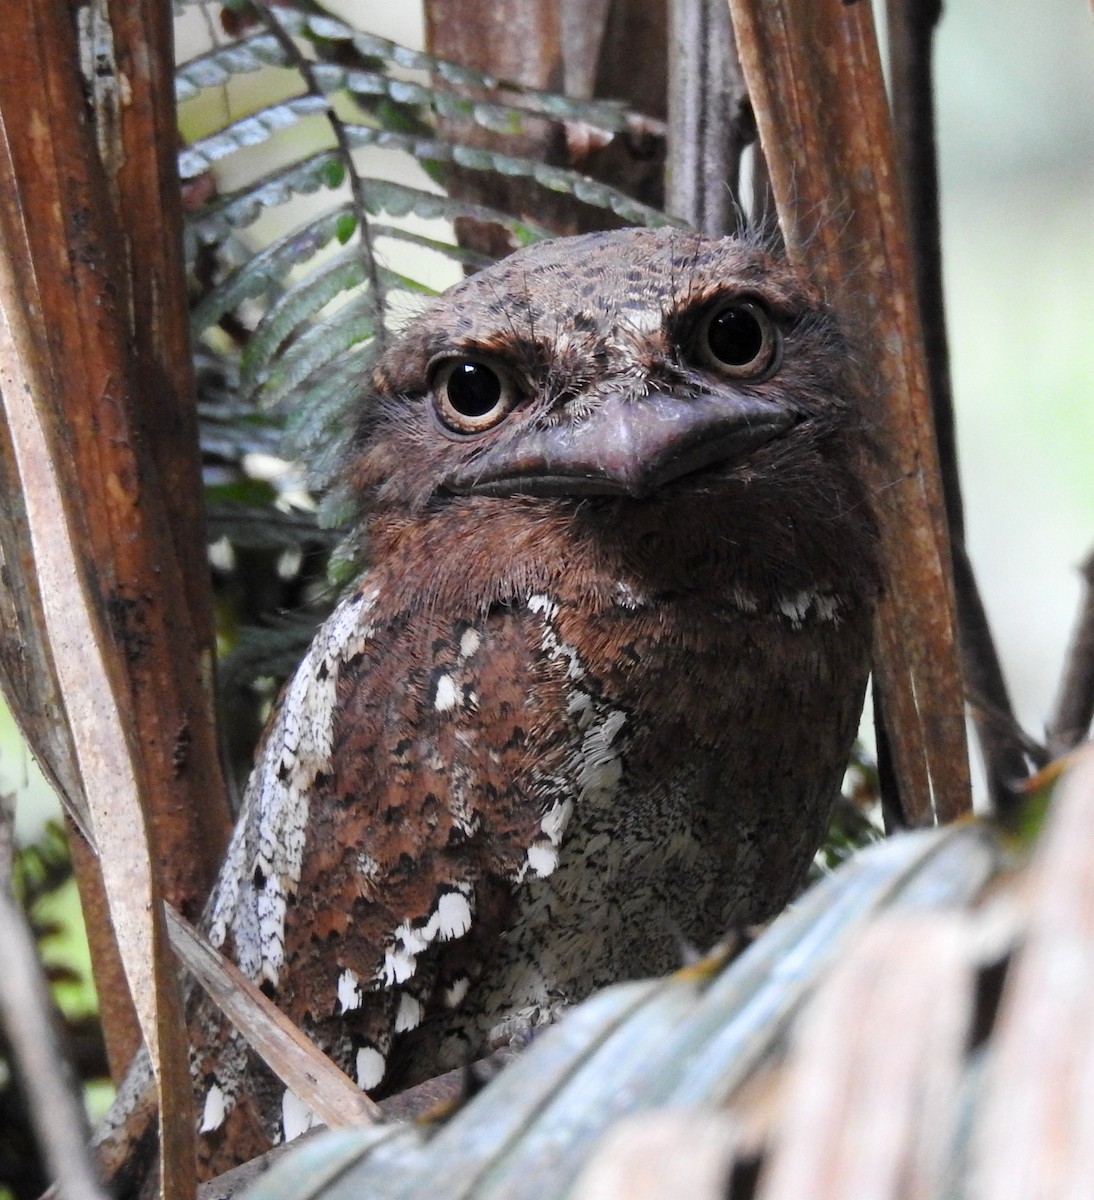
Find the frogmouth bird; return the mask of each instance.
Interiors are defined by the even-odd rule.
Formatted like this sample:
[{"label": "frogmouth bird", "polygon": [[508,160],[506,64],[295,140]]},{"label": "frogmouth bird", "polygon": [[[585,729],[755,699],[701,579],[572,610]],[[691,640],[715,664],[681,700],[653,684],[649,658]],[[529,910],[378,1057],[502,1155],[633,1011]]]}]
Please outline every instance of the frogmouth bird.
[{"label": "frogmouth bird", "polygon": [[[733,928],[768,917],[794,895],[822,838],[857,725],[866,678],[878,574],[873,517],[855,465],[863,452],[861,384],[837,323],[813,289],[757,238],[715,240],[672,229],[632,229],[537,244],[466,280],[432,303],[383,357],[360,401],[347,478],[361,500],[368,570],[320,630],[271,718],[205,926],[210,938],[365,1089],[379,1096],[470,1060],[613,981],[661,973],[679,964],[682,944],[706,948]],[[214,1173],[307,1126],[310,1116],[204,1002],[191,1019],[204,1171]]]}]

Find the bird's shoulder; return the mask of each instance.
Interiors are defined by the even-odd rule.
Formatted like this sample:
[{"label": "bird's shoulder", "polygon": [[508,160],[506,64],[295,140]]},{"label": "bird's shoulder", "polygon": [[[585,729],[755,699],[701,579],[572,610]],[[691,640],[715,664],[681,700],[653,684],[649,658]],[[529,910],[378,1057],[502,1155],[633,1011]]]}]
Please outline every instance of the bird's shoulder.
[{"label": "bird's shoulder", "polygon": [[566,824],[557,808],[571,744],[554,719],[564,705],[573,664],[549,635],[549,603],[543,596],[495,605],[470,619],[432,611],[388,610],[382,582],[368,578],[335,609],[284,690],[267,730],[209,918],[211,937],[330,1053],[341,1039],[339,1058],[364,1088],[380,1084],[395,1035],[410,1032],[434,1013],[458,1006],[511,919],[512,898],[526,875],[549,871]]}]

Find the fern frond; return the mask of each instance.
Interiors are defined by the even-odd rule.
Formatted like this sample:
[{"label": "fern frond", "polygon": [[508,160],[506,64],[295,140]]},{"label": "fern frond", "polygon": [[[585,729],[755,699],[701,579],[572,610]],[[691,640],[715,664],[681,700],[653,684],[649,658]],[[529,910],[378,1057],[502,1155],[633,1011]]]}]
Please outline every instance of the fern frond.
[{"label": "fern frond", "polygon": [[[274,408],[280,405],[312,376],[344,352],[373,337],[377,327],[377,303],[370,291],[365,292],[348,300],[331,318],[311,326],[268,367],[261,398],[262,407]],[[309,395],[309,404],[315,405],[314,396]]]},{"label": "fern frond", "polygon": [[[328,484],[337,472],[356,423],[351,413],[367,394],[373,365],[378,355],[378,346],[371,342],[356,345],[334,357],[309,382],[306,403],[293,405],[285,412],[284,439],[286,448],[295,458],[307,463],[310,480],[317,486]],[[325,521],[322,510],[319,519]]]},{"label": "fern frond", "polygon": [[281,449],[282,430],[267,417],[255,414],[253,407],[241,405],[226,413],[220,406],[199,405],[200,442],[203,458],[207,464],[207,475],[214,474],[214,467],[237,466],[247,454],[278,455]]},{"label": "fern frond", "polygon": [[336,150],[328,149],[271,172],[238,190],[215,198],[186,216],[187,234],[208,245],[225,241],[232,231],[250,226],[267,208],[276,207],[299,195],[313,194],[321,188],[338,188],[345,179],[345,168]]},{"label": "fern frond", "polygon": [[239,628],[234,646],[220,662],[218,672],[221,687],[226,692],[250,686],[256,678],[267,677],[281,680],[292,674],[326,612],[309,612],[272,618],[268,626],[246,626]]},{"label": "fern frond", "polygon": [[[501,90],[520,96],[520,105],[483,104],[483,122],[502,119],[505,126],[488,126],[512,130],[512,115],[578,122],[609,132],[631,132],[645,134],[664,134],[663,122],[630,112],[623,105],[609,101],[583,101],[515,84],[451,61],[409,48],[374,34],[358,30],[326,14],[308,13],[282,6],[270,6],[278,21],[296,36],[308,36],[320,43],[324,41],[350,43],[360,55],[411,70],[423,71],[453,86],[495,93]],[[434,88],[424,87],[425,99],[409,101],[436,105],[439,97],[452,95]],[[408,91],[401,98],[404,102],[417,92]],[[478,117],[461,109],[460,115],[470,115],[478,122]]]},{"label": "fern frond", "polygon": [[191,314],[191,328],[195,336],[216,323],[224,314],[233,310],[245,301],[265,294],[295,267],[309,260],[332,240],[340,235],[355,218],[352,205],[346,203],[295,229],[256,254],[204,297]]},{"label": "fern frond", "polygon": [[248,395],[266,382],[272,357],[292,333],[339,295],[349,292],[366,281],[365,266],[355,249],[337,255],[286,292],[268,309],[256,327],[242,354],[240,365],[240,383],[244,394]]},{"label": "fern frond", "polygon": [[366,206],[371,214],[383,212],[395,217],[413,215],[426,220],[440,218],[453,221],[462,217],[496,223],[506,229],[521,246],[555,236],[554,231],[534,221],[516,217],[493,208],[468,202],[387,179],[367,178],[364,182]]},{"label": "fern frond", "polygon": [[[361,125],[346,125],[346,132],[353,147],[373,146],[404,151],[421,161],[450,162],[473,170],[529,178],[552,191],[569,194],[586,203],[611,211],[634,224],[653,226],[684,223],[634,199],[627,194],[573,170],[547,164],[541,161],[436,138],[424,138],[393,130]],[[255,145],[306,116],[329,110],[326,98],[307,95],[263,109],[180,151],[179,170],[182,179],[195,177],[210,169],[215,162],[242,147]]]},{"label": "fern frond", "polygon": [[182,180],[194,178],[210,170],[214,164],[239,149],[258,145],[280,131],[291,127],[306,117],[329,112],[329,103],[325,96],[307,94],[276,103],[231,123],[214,134],[197,140],[181,150],[178,156],[178,171]]},{"label": "fern frond", "polygon": [[657,226],[672,225],[684,228],[686,223],[640,202],[623,192],[570,169],[550,165],[536,159],[506,154],[457,142],[423,138],[386,129],[360,125],[346,125],[348,140],[356,147],[367,146],[401,150],[422,161],[451,162],[469,169],[489,173],[529,178],[551,191],[568,194],[588,204],[608,210],[636,225]]},{"label": "fern frond", "polygon": [[286,66],[287,58],[277,39],[268,33],[260,33],[218,47],[183,63],[176,69],[175,88],[176,101],[180,103],[194,97],[203,89],[223,85],[236,75],[261,69],[267,66]]},{"label": "fern frond", "polygon": [[[461,265],[470,266],[477,269],[490,264],[495,260],[488,255],[453,243],[443,241],[399,227],[373,222],[372,227],[375,239],[390,238],[431,250]],[[432,290],[414,281],[407,280],[413,291],[431,294]]]},{"label": "fern frond", "polygon": [[[286,291],[261,318],[243,352],[240,364],[240,385],[245,398],[267,383],[271,364],[277,352],[293,333],[300,330],[330,302],[367,282],[367,271],[355,247],[337,255]],[[436,296],[436,290],[399,272],[380,267],[380,277],[385,310],[387,292],[399,290],[426,296]],[[373,225],[373,237],[389,236],[404,239],[464,259],[459,248],[388,226]]]},{"label": "fern frond", "polygon": [[[216,198],[186,216],[187,239],[213,245],[227,240],[234,230],[248,227],[266,210],[287,202],[297,195],[312,194],[322,188],[338,188],[345,178],[345,169],[335,149],[323,151],[265,175],[248,186]],[[521,246],[553,235],[550,229],[533,221],[516,218],[487,206],[477,205],[403,183],[368,177],[362,180],[367,210],[372,216],[383,212],[395,217],[412,215],[425,219],[455,219],[463,217],[503,225]],[[426,245],[460,262],[482,267],[490,260],[464,248],[426,238],[401,230],[376,226],[376,236],[389,236]]]}]

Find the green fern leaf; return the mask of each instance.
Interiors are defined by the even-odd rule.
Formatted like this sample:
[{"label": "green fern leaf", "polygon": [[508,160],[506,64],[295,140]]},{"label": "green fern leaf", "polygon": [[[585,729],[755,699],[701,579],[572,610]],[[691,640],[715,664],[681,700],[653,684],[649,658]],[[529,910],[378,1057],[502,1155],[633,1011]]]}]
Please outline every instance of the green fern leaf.
[{"label": "green fern leaf", "polygon": [[[491,264],[494,260],[491,256],[451,243],[432,238],[413,231],[371,221],[370,226],[374,240],[386,237],[431,250],[462,265],[469,266],[477,269]],[[415,281],[406,281],[412,285],[410,290],[427,294],[434,294],[433,290]]]},{"label": "green fern leaf", "polygon": [[298,195],[314,193],[323,187],[338,188],[345,178],[345,166],[336,150],[327,150],[270,173],[237,191],[216,198],[187,216],[187,234],[209,245],[226,240],[233,230],[247,227],[257,219],[265,209],[279,206]]},{"label": "green fern leaf", "polygon": [[299,403],[285,403],[284,445],[294,459],[307,463],[310,482],[319,489],[325,488],[338,473],[355,424],[352,410],[367,397],[372,367],[379,353],[379,345],[374,340],[354,346],[330,360],[308,383],[305,397],[302,391]]},{"label": "green fern leaf", "polygon": [[340,354],[371,338],[377,329],[377,301],[369,291],[352,298],[327,320],[311,327],[294,342],[269,369],[267,379],[261,395],[262,407],[269,408],[281,405],[289,395],[300,389],[308,378],[327,365]]},{"label": "green fern leaf", "polygon": [[348,292],[366,281],[367,270],[359,252],[353,250],[338,255],[291,288],[269,308],[255,329],[242,355],[240,365],[240,380],[243,393],[249,394],[266,382],[268,369],[274,355],[290,335],[309,319],[314,318],[324,306],[341,294]]},{"label": "green fern leaf", "polygon": [[346,213],[352,213],[351,205],[345,204],[292,231],[258,253],[205,296],[192,312],[191,328],[195,336],[216,323],[224,314],[237,308],[242,302],[265,294],[295,267],[308,261],[336,236],[339,222]]},{"label": "green fern leaf", "polygon": [[521,246],[555,236],[552,230],[533,221],[516,218],[501,211],[486,206],[473,204],[444,195],[385,179],[368,178],[362,181],[366,208],[371,215],[384,212],[396,218],[412,214],[423,219],[441,218],[451,220],[463,217],[494,222],[507,229]]},{"label": "green fern leaf", "polygon": [[369,145],[402,150],[421,160],[452,162],[474,170],[531,178],[550,190],[574,195],[588,203],[611,211],[634,224],[654,227],[668,225],[686,228],[686,223],[641,203],[624,193],[572,170],[547,165],[535,159],[503,154],[483,148],[435,139],[428,139],[361,125],[350,125],[345,128],[351,144],[358,147]]},{"label": "green fern leaf", "polygon": [[175,76],[175,93],[178,103],[191,98],[205,88],[222,86],[235,75],[260,69],[266,66],[286,66],[287,60],[284,49],[274,36],[268,33],[262,33],[230,43],[189,60],[179,66]]},{"label": "green fern leaf", "polygon": [[294,672],[326,611],[320,610],[272,618],[269,626],[245,626],[239,629],[234,646],[219,663],[218,675],[221,688],[226,693],[251,686],[257,678],[285,679]]},{"label": "green fern leaf", "polygon": [[178,167],[180,178],[189,179],[200,175],[211,169],[215,163],[242,148],[259,144],[278,132],[294,125],[304,118],[327,112],[330,105],[326,97],[309,94],[293,98],[262,109],[249,116],[233,122],[214,134],[198,140],[181,150],[178,156]]}]

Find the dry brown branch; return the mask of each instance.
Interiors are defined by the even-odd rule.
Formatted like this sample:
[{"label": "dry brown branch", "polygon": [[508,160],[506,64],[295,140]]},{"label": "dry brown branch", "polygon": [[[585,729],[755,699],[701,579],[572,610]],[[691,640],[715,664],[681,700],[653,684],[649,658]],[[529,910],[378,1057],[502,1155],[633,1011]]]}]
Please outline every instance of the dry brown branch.
[{"label": "dry brown branch", "polygon": [[[188,911],[197,912],[218,864],[227,832],[227,809],[215,751],[210,702],[211,630],[199,505],[197,451],[189,393],[177,196],[172,184],[173,120],[169,15],[153,3],[128,6],[123,18],[93,6],[80,12],[83,57],[67,4],[10,5],[0,28],[0,49],[7,65],[0,79],[0,308],[3,314],[0,377],[6,419],[4,484],[21,492],[24,518],[4,552],[21,634],[54,670],[43,675],[39,700],[18,713],[34,751],[78,805],[81,792],[128,981],[164,1097],[164,1195],[185,1197],[194,1188],[188,1071],[172,961],[159,917],[161,888]],[[126,1043],[123,997],[105,988],[104,1014],[117,1067]],[[69,746],[56,756],[55,726],[39,729],[34,716],[59,697]],[[97,79],[90,121],[81,61]],[[21,690],[7,687],[17,707]]]},{"label": "dry brown branch", "polygon": [[1028,774],[1027,760],[986,614],[965,545],[964,518],[958,464],[943,285],[932,75],[933,34],[941,14],[941,3],[921,3],[916,0],[888,0],[889,56],[896,146],[905,195],[931,398],[951,543],[962,664],[993,806],[999,812],[1013,805],[1014,785]]},{"label": "dry brown branch", "polygon": [[878,387],[878,405],[869,415],[882,454],[864,467],[879,512],[887,585],[876,626],[875,689],[881,695],[904,819],[911,824],[950,819],[969,810],[969,778],[948,538],[912,270],[888,111],[869,6],[794,0],[730,0],[741,60],[754,107],[788,252],[847,316],[869,352]]},{"label": "dry brown branch", "polygon": [[331,1125],[360,1125],[382,1120],[381,1110],[294,1025],[262,992],[172,909],[166,909],[172,947],[182,963],[278,1077],[322,1122]]},{"label": "dry brown branch", "polygon": [[668,84],[668,153],[666,165],[666,210],[709,236],[721,236],[738,229],[742,209],[739,190],[741,159],[746,147],[755,140],[755,124],[736,52],[726,0],[674,0],[670,5],[670,49]]},{"label": "dry brown branch", "polygon": [[[85,58],[94,68],[94,124],[88,124],[80,54],[66,6],[21,5],[10,10],[0,38],[8,58],[0,98],[8,157],[4,238],[14,270],[7,304],[31,317],[23,350],[31,356],[32,391],[6,400],[28,401],[42,423],[44,454],[56,457],[58,495],[77,523],[73,539],[116,688],[127,691],[134,719],[125,729],[148,774],[143,796],[155,830],[158,875],[168,897],[196,914],[215,873],[227,835],[227,805],[217,759],[211,704],[212,630],[203,542],[173,161],[174,146],[169,13],[153,3],[128,6],[112,26],[99,8],[82,9]],[[56,673],[90,644],[71,635],[63,650],[51,643],[40,606],[50,602],[30,540],[50,537],[25,521],[5,530],[6,575],[21,642],[29,646],[34,673],[5,671],[5,687],[26,737],[87,832],[71,741],[82,720],[70,707],[79,700],[58,688]],[[123,1069],[135,1045],[128,998],[99,969],[100,997],[115,1076]],[[77,855],[83,891],[94,914],[97,869],[93,855]],[[89,929],[97,967],[110,961],[110,927],[91,921]],[[1,476],[10,495],[18,496],[23,483],[9,444]],[[58,598],[78,607],[75,593]]]}]

